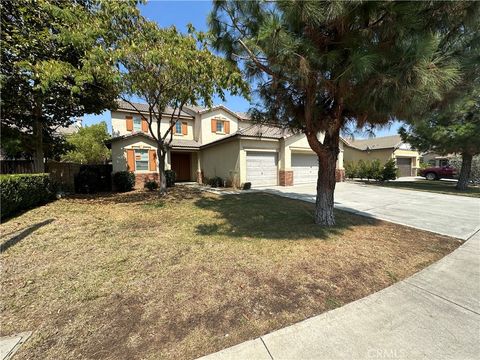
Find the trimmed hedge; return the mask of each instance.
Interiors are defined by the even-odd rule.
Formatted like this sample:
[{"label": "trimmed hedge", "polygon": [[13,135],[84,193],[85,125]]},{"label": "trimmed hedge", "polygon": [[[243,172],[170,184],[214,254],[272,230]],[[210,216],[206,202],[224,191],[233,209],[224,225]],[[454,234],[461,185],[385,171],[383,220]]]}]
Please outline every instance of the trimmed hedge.
[{"label": "trimmed hedge", "polygon": [[127,192],[132,190],[135,186],[135,177],[134,173],[127,171],[120,171],[113,174],[113,183],[116,191],[121,192]]},{"label": "trimmed hedge", "polygon": [[1,194],[0,199],[0,215],[1,219],[11,216],[23,210],[27,210],[36,206],[44,204],[55,199],[55,192],[49,174],[13,174],[11,175],[0,175],[0,190]]}]

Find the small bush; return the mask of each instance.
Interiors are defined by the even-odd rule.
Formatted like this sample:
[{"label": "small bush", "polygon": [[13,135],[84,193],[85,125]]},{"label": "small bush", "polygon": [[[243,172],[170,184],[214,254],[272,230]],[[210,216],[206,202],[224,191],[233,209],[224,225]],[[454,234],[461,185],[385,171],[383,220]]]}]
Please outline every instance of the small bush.
[{"label": "small bush", "polygon": [[55,199],[55,190],[48,174],[15,174],[11,175],[0,175],[0,183],[1,193],[0,198],[1,206],[0,217],[3,219],[13,215],[23,210],[27,210],[36,206],[44,204]]},{"label": "small bush", "polygon": [[243,190],[250,190],[251,188],[251,182],[247,182],[243,184]]},{"label": "small bush", "polygon": [[357,176],[362,180],[367,177],[369,169],[367,168],[369,167],[367,163],[365,161],[361,160],[359,160],[357,166]]},{"label": "small bush", "polygon": [[176,173],[172,170],[167,170],[165,171],[166,181],[166,186],[168,187],[172,187],[175,185],[176,177]]},{"label": "small bush", "polygon": [[98,189],[98,185],[100,184],[100,177],[98,173],[94,171],[87,168],[87,169],[82,170],[74,177],[75,191],[77,193],[90,193],[88,194],[96,193]]},{"label": "small bush", "polygon": [[219,187],[223,187],[224,183],[222,178],[217,176],[210,179],[209,180],[208,184],[213,187],[217,188]]},{"label": "small bush", "polygon": [[370,163],[369,171],[369,175],[368,180],[373,179],[378,181],[382,180],[383,176],[383,168],[379,160],[377,158]]},{"label": "small bush", "polygon": [[345,176],[350,179],[353,179],[358,176],[358,172],[357,165],[353,162],[347,162],[345,166]]},{"label": "small bush", "polygon": [[135,177],[134,173],[126,171],[119,171],[121,172],[116,172],[113,176],[113,183],[114,185],[116,190],[120,192],[125,192],[130,191],[134,188],[135,184]]},{"label": "small bush", "polygon": [[396,166],[395,160],[393,159],[389,159],[385,164],[382,171],[382,179],[383,181],[394,180],[398,177],[398,169]]},{"label": "small bush", "polygon": [[144,187],[150,191],[152,191],[158,189],[159,186],[157,182],[153,180],[148,180],[147,182],[146,180]]}]

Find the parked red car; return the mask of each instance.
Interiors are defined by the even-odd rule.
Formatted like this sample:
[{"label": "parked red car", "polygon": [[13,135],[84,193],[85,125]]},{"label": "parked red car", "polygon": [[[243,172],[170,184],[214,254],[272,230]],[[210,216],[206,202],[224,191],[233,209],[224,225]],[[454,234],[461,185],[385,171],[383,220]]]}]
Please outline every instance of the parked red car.
[{"label": "parked red car", "polygon": [[424,176],[427,180],[437,180],[443,178],[453,178],[457,175],[457,171],[454,167],[450,166],[442,166],[440,167],[430,167],[423,169],[420,170],[419,173],[420,176]]}]

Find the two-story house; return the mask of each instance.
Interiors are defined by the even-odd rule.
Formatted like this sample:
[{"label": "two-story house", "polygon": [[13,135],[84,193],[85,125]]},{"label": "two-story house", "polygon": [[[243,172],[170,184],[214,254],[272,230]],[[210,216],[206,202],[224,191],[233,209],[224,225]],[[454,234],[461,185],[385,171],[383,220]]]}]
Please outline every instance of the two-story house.
[{"label": "two-story house", "polygon": [[[206,178],[220,177],[232,184],[239,186],[246,182],[251,182],[253,186],[290,185],[315,182],[318,174],[318,160],[303,134],[293,134],[280,128],[252,123],[247,114],[232,111],[223,105],[207,108],[194,106],[184,107],[179,120],[174,128],[171,150],[166,159],[166,167],[175,171],[177,181],[194,181],[201,182]],[[141,187],[146,179],[157,179],[156,143],[149,133],[148,124],[128,102],[119,101],[117,110],[112,111],[112,126],[113,138],[109,141],[112,151],[113,172],[128,170],[136,173],[137,187]],[[337,181],[344,179],[343,161],[343,143],[341,143],[337,166]],[[168,128],[171,109],[165,109],[160,127],[162,135]],[[134,104],[146,116],[148,107],[144,104]],[[156,122],[152,131],[156,132]]]}]

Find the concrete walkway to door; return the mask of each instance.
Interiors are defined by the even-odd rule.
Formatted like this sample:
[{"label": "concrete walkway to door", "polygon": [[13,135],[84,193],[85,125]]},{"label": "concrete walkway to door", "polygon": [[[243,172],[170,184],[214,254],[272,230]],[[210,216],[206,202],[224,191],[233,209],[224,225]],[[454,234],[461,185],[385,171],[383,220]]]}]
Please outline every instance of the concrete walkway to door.
[{"label": "concrete walkway to door", "polygon": [[[417,274],[383,290],[334,310],[202,358],[206,360],[245,359],[421,359],[477,359],[480,353],[480,231],[474,232],[480,224],[480,200],[462,197],[425,193],[393,189],[383,189],[353,184],[339,184],[336,206],[357,212],[415,226],[424,229],[460,237],[469,240],[455,251]],[[269,191],[312,202],[312,191],[306,186],[281,190],[274,188]]]}]

